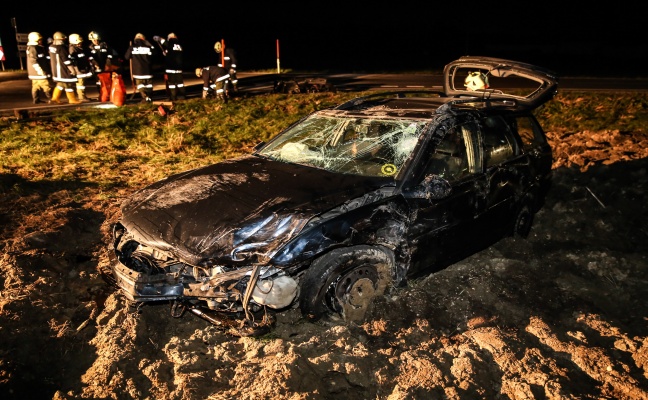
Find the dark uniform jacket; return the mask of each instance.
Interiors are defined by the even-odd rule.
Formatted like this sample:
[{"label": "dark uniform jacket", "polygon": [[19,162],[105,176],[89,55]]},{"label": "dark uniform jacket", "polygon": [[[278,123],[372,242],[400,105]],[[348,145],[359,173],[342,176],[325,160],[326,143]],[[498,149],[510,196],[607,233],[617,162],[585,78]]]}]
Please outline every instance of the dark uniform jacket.
[{"label": "dark uniform jacket", "polygon": [[182,73],[183,63],[183,51],[182,47],[177,38],[171,38],[164,41],[161,44],[164,50],[165,56],[165,73]]},{"label": "dark uniform jacket", "polygon": [[51,78],[51,72],[50,57],[44,46],[37,43],[29,42],[26,48],[27,70],[29,79],[34,80],[41,80]]},{"label": "dark uniform jacket", "polygon": [[55,40],[49,47],[50,61],[51,63],[52,77],[55,82],[66,82],[70,83],[72,82],[76,83],[77,79],[75,73],[73,61],[70,55],[69,50],[69,46],[64,43],[66,42],[59,40]]},{"label": "dark uniform jacket", "polygon": [[[218,66],[223,67],[228,71],[232,69],[236,70],[237,66],[236,67],[237,61],[236,54],[233,48],[226,47],[224,52],[224,56],[217,52],[218,58],[219,56],[218,62]],[[222,63],[224,58],[224,64]]]},{"label": "dark uniform jacket", "polygon": [[132,74],[134,79],[153,79],[152,64],[152,59],[154,47],[146,40],[136,39],[126,52],[125,57],[126,60],[132,60]]},{"label": "dark uniform jacket", "polygon": [[87,78],[92,76],[96,64],[92,55],[88,52],[79,44],[69,46],[70,55],[74,61],[76,73],[77,78]]},{"label": "dark uniform jacket", "polygon": [[227,71],[223,67],[217,66],[209,66],[203,68],[202,76],[203,80],[203,88],[212,88],[217,82],[221,82],[229,79],[229,75]]},{"label": "dark uniform jacket", "polygon": [[112,48],[108,46],[106,42],[100,41],[98,44],[90,43],[89,47],[90,53],[98,65],[99,69],[97,73],[108,71],[112,71],[118,69],[119,65],[119,56],[117,52]]}]

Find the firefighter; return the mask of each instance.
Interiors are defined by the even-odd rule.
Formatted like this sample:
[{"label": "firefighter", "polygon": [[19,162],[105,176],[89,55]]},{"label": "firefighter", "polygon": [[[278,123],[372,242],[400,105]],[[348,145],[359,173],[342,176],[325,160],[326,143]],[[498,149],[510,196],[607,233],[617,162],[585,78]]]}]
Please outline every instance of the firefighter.
[{"label": "firefighter", "polygon": [[138,91],[142,98],[142,102],[152,102],[153,83],[152,60],[154,48],[146,39],[143,34],[137,33],[134,40],[131,45],[127,50],[124,58],[131,61],[131,74]]},{"label": "firefighter", "polygon": [[163,52],[165,59],[165,79],[169,93],[169,97],[171,101],[175,101],[178,99],[186,99],[182,67],[183,69],[183,49],[177,37],[174,33],[169,33],[166,40],[159,36],[153,36],[154,41],[158,42]]},{"label": "firefighter", "polygon": [[49,48],[50,61],[53,81],[56,85],[51,96],[51,102],[56,103],[60,103],[60,95],[64,91],[70,104],[76,104],[80,103],[76,96],[76,85],[77,79],[73,60],[69,52],[69,47],[67,43],[67,36],[61,32],[55,32],[53,36],[53,40]]},{"label": "firefighter", "polygon": [[195,72],[197,77],[203,79],[203,84],[202,99],[206,99],[215,95],[216,98],[226,103],[227,101],[227,95],[225,87],[230,77],[227,71],[223,67],[216,65],[196,69]]},{"label": "firefighter", "polygon": [[87,35],[90,42],[89,48],[90,52],[97,64],[99,69],[95,72],[97,89],[99,93],[99,101],[105,102],[109,101],[112,81],[111,72],[118,72],[121,65],[117,51],[108,45],[105,41],[101,40],[100,34],[93,30]]},{"label": "firefighter", "polygon": [[34,105],[45,102],[40,97],[41,92],[47,99],[48,104],[50,101],[52,92],[51,77],[51,72],[50,57],[42,43],[42,37],[40,33],[36,32],[32,32],[28,34],[28,42],[26,48],[26,55],[28,75],[32,85],[31,90],[32,97]]},{"label": "firefighter", "polygon": [[234,93],[238,91],[238,80],[236,71],[237,67],[237,62],[236,53],[234,49],[230,47],[225,46],[224,40],[215,42],[214,49],[218,56],[218,66],[223,68],[227,71],[230,76],[225,89],[228,91],[231,89]]},{"label": "firefighter", "polygon": [[85,93],[86,89],[86,81],[93,77],[94,72],[99,70],[99,67],[89,51],[83,47],[83,38],[78,34],[74,33],[69,36],[69,47],[70,55],[73,59],[76,72],[77,83],[76,85],[77,93],[79,101],[89,101]]}]

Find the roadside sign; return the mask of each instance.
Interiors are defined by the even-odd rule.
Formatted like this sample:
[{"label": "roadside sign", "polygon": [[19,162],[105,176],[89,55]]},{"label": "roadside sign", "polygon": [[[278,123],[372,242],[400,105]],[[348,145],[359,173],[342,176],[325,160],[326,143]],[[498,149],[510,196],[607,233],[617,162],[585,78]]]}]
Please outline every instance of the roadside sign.
[{"label": "roadside sign", "polygon": [[16,39],[18,43],[27,43],[28,41],[28,33],[16,33]]},{"label": "roadside sign", "polygon": [[23,44],[19,44],[18,46],[18,50],[21,51],[26,51],[27,49],[27,45]]}]

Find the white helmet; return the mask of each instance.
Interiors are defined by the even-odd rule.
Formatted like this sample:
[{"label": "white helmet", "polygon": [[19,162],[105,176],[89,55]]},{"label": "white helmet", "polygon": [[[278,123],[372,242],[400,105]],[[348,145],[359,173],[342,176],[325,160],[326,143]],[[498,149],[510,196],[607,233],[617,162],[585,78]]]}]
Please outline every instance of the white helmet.
[{"label": "white helmet", "polygon": [[53,40],[56,40],[61,41],[66,39],[67,37],[65,34],[59,31],[56,31],[53,36]]},{"label": "white helmet", "polygon": [[217,41],[216,43],[215,41],[214,49],[216,53],[220,53],[222,50],[222,43],[221,41]]},{"label": "white helmet", "polygon": [[28,41],[31,43],[37,44],[39,40],[43,39],[42,38],[41,34],[37,32],[32,32],[28,34]]},{"label": "white helmet", "polygon": [[197,77],[202,77],[203,69],[204,68],[196,68],[195,72]]},{"label": "white helmet", "polygon": [[95,31],[93,31],[88,34],[88,39],[91,40],[100,40],[100,35]]},{"label": "white helmet", "polygon": [[176,38],[177,40],[177,37],[175,33],[169,33],[167,39],[168,40],[173,39],[171,38]]},{"label": "white helmet", "polygon": [[146,40],[145,36],[141,33],[138,33],[136,34],[134,39],[136,40],[140,39],[141,40]]},{"label": "white helmet", "polygon": [[477,71],[473,72],[469,72],[469,73],[465,80],[464,85],[467,89],[473,91],[487,89],[489,86],[488,77],[484,74],[480,72]]},{"label": "white helmet", "polygon": [[81,44],[83,40],[81,36],[78,34],[74,33],[69,36],[69,40],[70,44]]}]

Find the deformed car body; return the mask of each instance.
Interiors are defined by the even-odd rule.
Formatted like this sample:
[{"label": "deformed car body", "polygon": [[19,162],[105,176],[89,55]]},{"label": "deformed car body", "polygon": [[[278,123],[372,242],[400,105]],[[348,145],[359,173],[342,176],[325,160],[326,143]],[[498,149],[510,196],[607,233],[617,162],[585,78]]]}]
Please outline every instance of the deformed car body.
[{"label": "deformed car body", "polygon": [[257,335],[272,321],[255,317],[261,311],[299,306],[304,316],[313,321],[336,313],[348,322],[361,322],[374,298],[420,274],[432,272],[472,254],[509,235],[526,236],[551,182],[552,151],[533,111],[556,95],[559,81],[554,72],[532,65],[503,59],[466,56],[445,65],[443,92],[415,91],[373,94],[306,116],[248,155],[174,175],[141,189],[122,203],[120,220],[114,227],[111,264],[116,282],[130,300],[138,302],[167,301],[219,325],[216,314],[237,315]]}]

